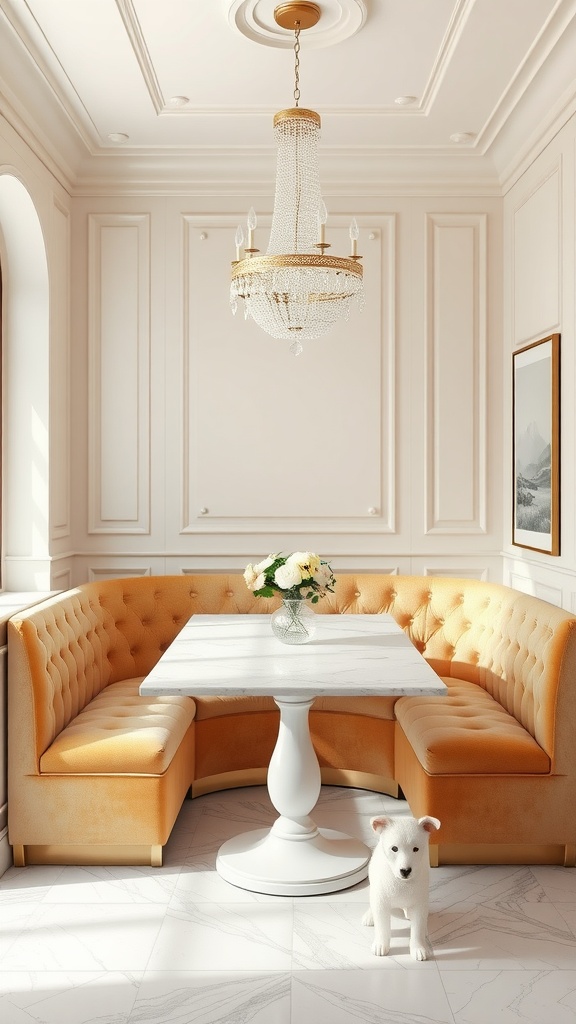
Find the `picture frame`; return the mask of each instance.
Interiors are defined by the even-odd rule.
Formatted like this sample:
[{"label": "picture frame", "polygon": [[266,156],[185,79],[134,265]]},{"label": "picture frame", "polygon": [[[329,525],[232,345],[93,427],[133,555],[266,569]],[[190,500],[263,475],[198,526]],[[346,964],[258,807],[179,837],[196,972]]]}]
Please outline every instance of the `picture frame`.
[{"label": "picture frame", "polygon": [[551,555],[560,555],[560,334],[552,334],[513,352],[513,513],[512,544]]}]

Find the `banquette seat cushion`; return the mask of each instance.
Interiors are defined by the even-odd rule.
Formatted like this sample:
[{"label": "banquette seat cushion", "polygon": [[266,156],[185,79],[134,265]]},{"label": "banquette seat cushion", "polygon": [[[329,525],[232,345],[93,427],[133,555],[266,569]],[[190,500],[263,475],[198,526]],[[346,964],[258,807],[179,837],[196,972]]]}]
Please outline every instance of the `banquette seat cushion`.
[{"label": "banquette seat cushion", "polygon": [[399,698],[395,706],[395,715],[423,768],[430,774],[476,774],[481,775],[513,772],[547,774],[550,770],[550,758],[523,726],[489,694],[476,684],[447,677],[448,694],[437,699],[422,697]]},{"label": "banquette seat cushion", "polygon": [[97,695],[57,736],[40,758],[40,772],[45,773],[131,773],[161,775],[167,770],[195,716],[195,703],[188,698],[168,695],[143,699],[139,694],[140,678],[112,683]]},{"label": "banquette seat cushion", "polygon": [[[278,711],[271,697],[139,697],[139,685],[192,614],[270,613],[279,601],[255,599],[239,573],[110,579],[82,585],[32,608],[8,622],[9,738],[9,837],[21,862],[123,858],[157,863],[187,790],[196,795],[227,786],[264,782],[278,727]],[[335,590],[315,607],[318,614],[390,613],[449,687],[446,696],[432,698],[318,697],[310,712],[310,729],[325,782],[360,786],[396,794],[400,785],[415,815],[432,814],[443,822],[432,846],[452,847],[456,861],[481,860],[480,844],[505,844],[522,858],[527,847],[537,848],[540,860],[573,862],[576,844],[576,617],[543,601],[496,584],[446,578],[380,575],[339,575]]]}]

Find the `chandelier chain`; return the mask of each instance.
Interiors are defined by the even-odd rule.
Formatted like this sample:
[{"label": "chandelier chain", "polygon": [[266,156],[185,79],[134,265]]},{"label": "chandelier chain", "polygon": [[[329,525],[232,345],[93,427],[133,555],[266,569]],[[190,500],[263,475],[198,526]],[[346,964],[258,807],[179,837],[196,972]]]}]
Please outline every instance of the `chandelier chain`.
[{"label": "chandelier chain", "polygon": [[300,48],[300,43],[299,38],[301,29],[300,28],[300,22],[296,22],[294,51],[295,57],[295,80],[294,95],[295,107],[298,108],[300,96],[299,81],[299,72],[300,62],[299,58]]},{"label": "chandelier chain", "polygon": [[263,255],[254,244],[255,212],[251,209],[248,216],[248,245],[241,259],[240,249],[244,236],[241,226],[236,233],[236,259],[233,263],[230,296],[232,313],[242,301],[246,320],[250,318],[272,337],[290,341],[290,352],[296,355],[302,351],[302,340],[322,337],[339,321],[348,319],[353,303],[363,304],[363,273],[357,249],[358,228],[354,220],[350,227],[351,253],[348,257],[329,256],[326,252],[330,247],[325,240],[326,209],[323,201],[318,166],[318,144],[321,126],[321,116],[312,110],[300,108],[300,32],[315,25],[320,15],[320,3],[289,1],[276,8],[274,14],[276,22],[293,33],[294,87],[293,106],[276,113],[273,124],[277,148],[276,181],[273,216],[267,251]]}]

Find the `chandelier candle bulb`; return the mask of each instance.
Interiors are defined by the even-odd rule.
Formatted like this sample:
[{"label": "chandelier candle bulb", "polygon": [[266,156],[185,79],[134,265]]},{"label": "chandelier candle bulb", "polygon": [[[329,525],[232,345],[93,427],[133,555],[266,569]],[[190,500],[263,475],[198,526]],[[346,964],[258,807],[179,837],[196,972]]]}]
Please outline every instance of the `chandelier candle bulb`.
[{"label": "chandelier candle bulb", "polygon": [[247,224],[248,228],[248,244],[247,251],[252,251],[254,244],[254,231],[257,225],[257,217],[254,208],[251,207],[248,214]]},{"label": "chandelier candle bulb", "polygon": [[357,254],[357,241],[359,237],[359,228],[357,222],[355,218],[353,218],[351,223],[349,232],[351,241],[351,256],[356,258]]},{"label": "chandelier candle bulb", "polygon": [[319,235],[318,242],[322,246],[325,242],[325,227],[328,215],[326,206],[323,200],[322,200],[318,210],[317,218]]},{"label": "chandelier candle bulb", "polygon": [[237,228],[235,236],[236,254],[236,261],[240,261],[240,249],[243,243],[244,239],[244,235],[243,230],[240,224]]}]

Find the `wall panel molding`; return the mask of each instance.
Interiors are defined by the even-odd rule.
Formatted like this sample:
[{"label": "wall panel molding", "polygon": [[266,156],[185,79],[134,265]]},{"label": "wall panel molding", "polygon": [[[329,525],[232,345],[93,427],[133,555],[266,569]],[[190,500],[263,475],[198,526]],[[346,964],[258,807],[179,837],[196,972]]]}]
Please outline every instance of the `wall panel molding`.
[{"label": "wall panel molding", "polygon": [[481,568],[475,567],[471,567],[467,565],[444,567],[439,564],[434,566],[426,566],[424,569],[424,575],[434,577],[475,579],[481,581],[487,581],[490,577],[490,572],[488,567]]},{"label": "wall panel molding", "polygon": [[[241,310],[234,319],[222,297],[220,268],[229,256],[236,218],[182,216],[184,296],[183,382],[182,515],[180,534],[336,533],[351,534],[395,533],[396,527],[396,376],[395,353],[396,327],[396,214],[388,214],[361,226],[370,243],[366,275],[366,309],[351,312],[350,323],[338,325],[329,336],[305,343],[304,353],[295,361],[286,343],[270,338],[251,322],[244,323]],[[346,252],[344,218],[333,217],[332,245]],[[218,391],[207,384],[215,378],[221,382]]]},{"label": "wall panel molding", "polygon": [[150,266],[150,214],[90,214],[88,238],[89,268],[88,326],[89,392],[88,435],[89,458],[88,533],[93,534],[147,534],[150,530],[150,360],[151,355],[150,316],[151,273]]},{"label": "wall panel molding", "polygon": [[50,529],[52,541],[70,536],[70,483],[71,479],[70,452],[70,303],[70,213],[54,196],[53,201],[53,234],[54,264],[58,278],[58,288],[52,288],[51,316],[50,385],[54,397],[51,404],[50,425]]},{"label": "wall panel molding", "polygon": [[548,163],[535,178],[530,178],[530,187],[525,190],[513,208],[511,220],[512,238],[512,342],[514,348],[560,329],[562,301],[561,275],[562,257],[562,155],[558,154],[552,166]]},{"label": "wall panel molding", "polygon": [[138,567],[132,566],[128,567],[110,566],[90,566],[88,573],[88,582],[96,582],[108,579],[140,577],[153,575],[150,565]]},{"label": "wall panel molding", "polygon": [[52,589],[59,590],[67,590],[71,588],[73,584],[72,581],[72,567],[69,567],[55,572],[53,571],[51,575],[52,583]]},{"label": "wall panel molding", "polygon": [[471,535],[487,533],[487,436],[487,215],[482,213],[429,213],[426,219],[426,397],[425,534]]}]

